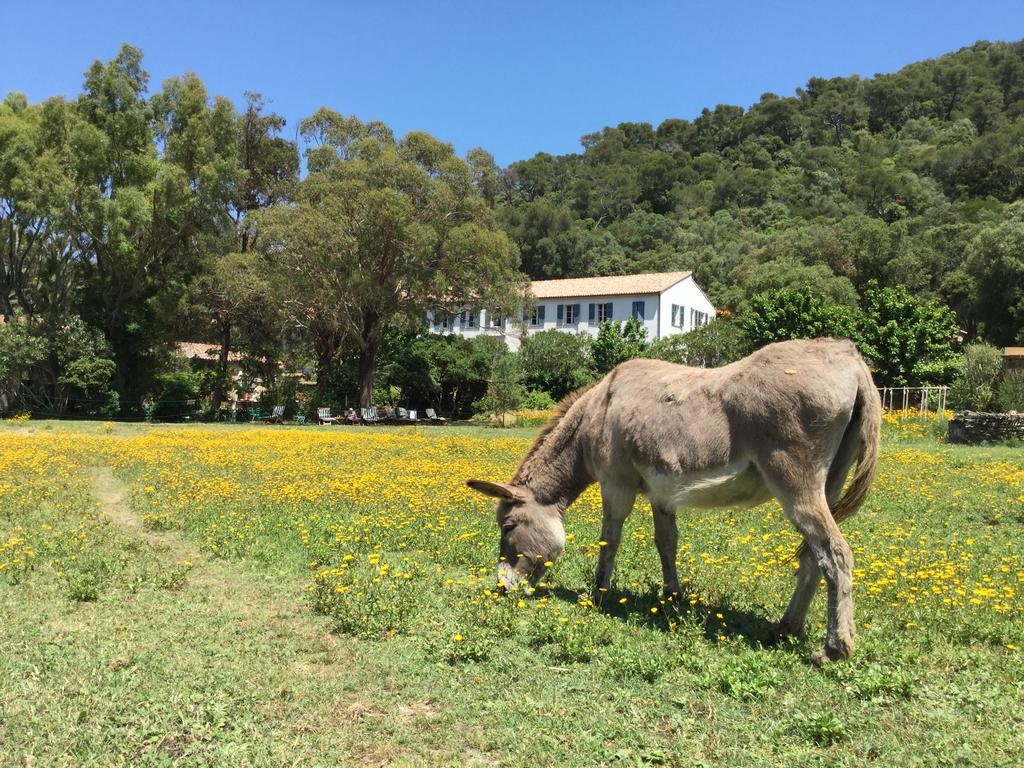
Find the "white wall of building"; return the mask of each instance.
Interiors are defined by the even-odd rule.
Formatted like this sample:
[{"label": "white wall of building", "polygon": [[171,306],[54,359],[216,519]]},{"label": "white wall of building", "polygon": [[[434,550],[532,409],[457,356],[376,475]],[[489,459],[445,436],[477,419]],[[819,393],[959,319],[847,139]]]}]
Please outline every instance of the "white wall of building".
[{"label": "white wall of building", "polygon": [[[456,333],[470,339],[484,334],[503,338],[513,352],[519,348],[523,331],[528,335],[554,329],[569,332],[584,332],[594,337],[598,335],[601,313],[599,306],[611,305],[611,321],[625,321],[631,317],[635,306],[638,311],[642,310],[642,322],[647,332],[647,340],[653,341],[666,336],[689,331],[701,323],[701,317],[695,317],[693,310],[704,314],[706,322],[715,317],[715,309],[690,276],[660,293],[607,296],[548,298],[537,300],[538,322],[531,322],[533,318],[528,316],[524,318],[523,328],[505,317],[500,326],[494,324],[492,315],[484,311],[458,313],[447,324],[435,322],[432,316],[427,315],[431,330],[438,333]],[[578,316],[568,322],[566,305],[578,308]],[[682,318],[682,325],[673,325],[673,304],[682,310],[676,313],[676,319]],[[594,315],[591,321],[591,305],[594,305]],[[559,306],[563,317],[559,320]],[[543,320],[538,319],[542,310]]]},{"label": "white wall of building", "polygon": [[[688,332],[708,322],[716,316],[715,308],[695,283],[691,275],[662,292],[660,299],[658,336],[654,337],[649,333],[648,338],[662,338],[678,333]],[[673,305],[681,308],[681,323],[673,326]]]}]

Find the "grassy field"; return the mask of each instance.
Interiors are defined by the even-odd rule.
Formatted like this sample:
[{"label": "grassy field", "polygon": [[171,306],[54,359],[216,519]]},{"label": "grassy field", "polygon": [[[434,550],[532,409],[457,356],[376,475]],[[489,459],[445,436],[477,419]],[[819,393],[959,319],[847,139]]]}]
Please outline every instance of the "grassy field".
[{"label": "grassy field", "polygon": [[568,548],[537,595],[498,597],[493,588],[497,540],[491,504],[462,486],[467,477],[507,480],[530,441],[531,430],[161,426],[27,422],[0,428],[0,765],[642,765],[1021,765],[1024,759],[1024,451],[1018,448],[964,448],[941,445],[914,421],[887,424],[880,478],[862,513],[844,526],[854,550],[858,645],[854,659],[816,670],[807,661],[823,637],[824,605],[816,599],[807,641],[772,645],[772,629],[791,593],[795,539],[776,505],[681,515],[680,574],[688,581],[681,607],[659,602],[660,575],[647,505],[640,504],[628,524],[609,607],[598,611],[586,599],[599,541],[600,501],[593,489],[568,510]]}]

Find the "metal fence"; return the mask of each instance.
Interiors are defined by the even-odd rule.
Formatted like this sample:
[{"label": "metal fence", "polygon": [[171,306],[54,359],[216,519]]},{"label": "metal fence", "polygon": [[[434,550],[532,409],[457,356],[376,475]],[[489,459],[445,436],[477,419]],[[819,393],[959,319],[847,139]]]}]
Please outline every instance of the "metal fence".
[{"label": "metal fence", "polygon": [[913,412],[925,419],[934,413],[939,419],[945,419],[948,386],[927,386],[925,387],[886,387],[878,388],[884,410],[908,414]]}]

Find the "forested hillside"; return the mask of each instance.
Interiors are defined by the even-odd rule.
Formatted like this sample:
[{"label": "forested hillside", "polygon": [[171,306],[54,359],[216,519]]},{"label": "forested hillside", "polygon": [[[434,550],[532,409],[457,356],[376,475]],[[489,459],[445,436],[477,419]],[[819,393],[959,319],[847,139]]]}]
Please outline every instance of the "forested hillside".
[{"label": "forested hillside", "polygon": [[[11,92],[0,107],[0,411],[136,415],[153,397],[218,410],[229,386],[229,353],[239,353],[248,376],[279,387],[282,371],[307,373],[321,402],[372,402],[375,385],[463,410],[490,380],[503,345],[470,349],[462,339],[414,343],[424,311],[448,312],[468,304],[513,313],[526,275],[534,278],[691,269],[714,303],[743,322],[708,331],[700,354],[677,346],[663,354],[701,365],[778,338],[824,334],[851,335],[888,383],[948,382],[954,374],[949,339],[958,324],[973,338],[1003,345],[1024,340],[1024,44],[983,43],[876,78],[812,79],[793,96],[765,95],[749,109],[720,105],[691,120],[622,124],[583,137],[581,153],[558,157],[542,154],[499,169],[483,148],[458,158],[450,144],[418,131],[396,138],[387,126],[322,108],[293,127],[268,109],[262,96],[247,93],[241,111],[227,98],[211,95],[194,73],[171,78],[152,91],[140,51],[130,46],[85,72],[80,96],[33,103]],[[220,350],[212,370],[193,371],[170,353],[181,340],[206,342]],[[603,371],[585,349],[568,375],[532,368],[535,379],[577,383]],[[631,343],[608,336],[608,361],[626,357]]]},{"label": "forested hillside", "polygon": [[940,298],[956,310],[964,328],[995,343],[1013,343],[1024,326],[1024,163],[1024,43],[1002,44],[981,42],[969,48],[872,78],[811,79],[791,97],[766,94],[749,109],[725,104],[710,108],[694,119],[669,119],[659,125],[625,123],[584,136],[582,153],[556,157],[544,154],[513,164],[497,181],[501,221],[520,245],[524,270],[535,278],[692,268],[715,304],[737,311],[754,294],[773,288],[806,286],[852,305],[872,278],[884,285],[903,285],[919,296]]}]

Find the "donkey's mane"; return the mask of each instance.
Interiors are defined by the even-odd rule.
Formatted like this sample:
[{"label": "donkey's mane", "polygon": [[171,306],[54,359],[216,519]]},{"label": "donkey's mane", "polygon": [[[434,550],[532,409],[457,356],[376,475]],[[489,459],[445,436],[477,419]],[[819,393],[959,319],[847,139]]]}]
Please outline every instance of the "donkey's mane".
[{"label": "donkey's mane", "polygon": [[512,480],[512,484],[517,484],[526,480],[529,473],[530,462],[545,444],[553,432],[561,423],[563,418],[577,402],[602,380],[598,379],[573,391],[561,400],[556,406],[554,414],[542,428],[531,447],[523,459]]}]

